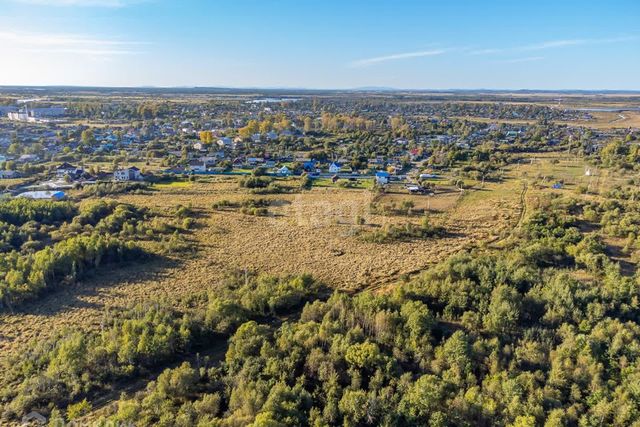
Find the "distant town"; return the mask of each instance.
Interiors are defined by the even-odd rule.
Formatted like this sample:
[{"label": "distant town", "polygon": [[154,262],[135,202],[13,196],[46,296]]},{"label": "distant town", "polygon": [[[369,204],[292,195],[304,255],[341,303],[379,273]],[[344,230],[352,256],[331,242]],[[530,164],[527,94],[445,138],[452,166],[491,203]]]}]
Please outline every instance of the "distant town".
[{"label": "distant town", "polygon": [[[382,186],[390,182],[404,183],[409,192],[429,192],[420,181],[438,176],[438,171],[449,166],[455,157],[489,144],[506,146],[516,150],[535,144],[552,147],[578,144],[585,155],[596,152],[615,139],[635,139],[637,132],[633,126],[625,127],[625,110],[633,112],[637,106],[587,107],[576,104],[573,96],[549,95],[549,103],[523,103],[518,96],[494,95],[494,102],[479,102],[468,95],[442,95],[373,93],[348,96],[338,93],[322,93],[317,96],[262,96],[240,93],[235,95],[179,94],[158,99],[143,91],[133,99],[117,94],[105,97],[81,91],[68,95],[57,91],[43,97],[6,93],[0,106],[0,178],[6,181],[21,179],[5,186],[7,194],[35,198],[61,198],[67,189],[88,186],[104,182],[153,181],[172,175],[261,174],[281,177],[306,175],[311,179],[329,179],[339,181],[371,180]],[[612,122],[620,121],[621,127],[589,126],[597,122],[596,113],[614,114]],[[485,178],[495,175],[495,170],[470,171]]]}]

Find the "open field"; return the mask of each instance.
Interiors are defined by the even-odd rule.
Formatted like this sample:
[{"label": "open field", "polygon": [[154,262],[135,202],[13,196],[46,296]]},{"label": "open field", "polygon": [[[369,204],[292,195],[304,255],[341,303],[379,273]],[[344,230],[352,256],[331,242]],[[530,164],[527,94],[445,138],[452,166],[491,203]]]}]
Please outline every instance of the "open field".
[{"label": "open field", "polygon": [[[239,188],[236,177],[203,177],[196,182],[186,181],[155,185],[155,192],[115,196],[117,200],[164,211],[170,210],[179,205],[190,206],[196,214],[197,221],[188,238],[196,250],[193,256],[165,256],[139,265],[127,265],[112,271],[100,270],[95,276],[21,307],[16,313],[0,315],[0,350],[5,355],[19,353],[29,341],[47,338],[63,327],[100,330],[106,311],[123,309],[133,303],[161,299],[172,301],[207,290],[215,290],[228,271],[247,269],[275,275],[310,273],[329,286],[351,292],[367,289],[390,290],[409,277],[463,249],[479,246],[506,247],[514,230],[537,208],[542,197],[550,192],[578,197],[599,197],[590,195],[578,195],[575,190],[578,185],[589,185],[601,193],[624,181],[622,177],[586,166],[582,159],[563,153],[547,153],[526,156],[524,160],[507,168],[503,182],[475,183],[473,189],[460,192],[441,179],[434,197],[409,195],[399,186],[392,185],[387,193],[381,195],[365,189],[347,189],[323,185],[298,193],[258,195]],[[447,237],[383,244],[367,243],[358,236],[358,232],[377,229],[387,224],[419,223],[421,216],[386,216],[370,214],[371,202],[399,205],[410,199],[417,211],[428,211],[433,224],[444,226],[448,232]],[[247,215],[234,208],[215,209],[212,205],[223,200],[235,203],[258,198],[271,200],[268,216]],[[625,274],[634,274],[635,268],[628,256],[621,252],[623,241],[606,240],[607,249],[622,266]],[[96,402],[97,413],[117,397],[119,391],[115,390]],[[147,379],[128,384],[132,389],[142,389]],[[563,189],[552,189],[551,185],[559,180],[565,183]],[[213,348],[221,358],[224,350],[223,346]],[[364,218],[365,225],[357,225],[356,217]],[[591,168],[592,176],[584,175]]]},{"label": "open field", "polygon": [[[597,129],[613,129],[640,128],[640,112],[636,111],[624,111],[622,112],[591,112],[593,120],[557,121],[553,121],[558,124],[570,126],[580,126]],[[501,123],[513,125],[522,125],[522,126],[535,124],[536,120],[510,119],[496,119],[468,116],[456,116],[452,118],[467,120],[482,123]]]},{"label": "open field", "polygon": [[[532,156],[506,170],[507,179],[500,183],[489,182],[462,193],[443,184],[439,184],[436,196],[412,196],[393,186],[388,194],[377,195],[368,190],[318,186],[309,191],[291,194],[256,195],[239,188],[235,177],[207,177],[197,182],[180,182],[156,185],[153,193],[122,195],[114,198],[137,205],[166,210],[179,205],[191,206],[198,215],[197,225],[188,236],[197,254],[186,259],[168,257],[107,272],[103,271],[75,286],[50,294],[12,314],[0,316],[0,349],[7,351],[19,349],[21,345],[38,336],[45,335],[62,326],[82,325],[87,328],[98,327],[105,309],[123,307],[134,301],[185,295],[211,288],[229,271],[246,269],[276,275],[310,273],[331,287],[351,291],[388,286],[435,263],[464,248],[486,244],[504,239],[545,194],[550,192],[578,196],[575,191],[578,184],[602,192],[623,180],[606,172],[592,169],[592,176],[585,176],[586,166],[581,159],[566,154],[552,153]],[[370,214],[369,206],[373,202],[398,205],[405,200],[412,200],[416,210],[428,210],[432,224],[445,226],[447,237],[380,244],[364,242],[357,233],[377,229],[385,224],[420,223],[421,216],[386,216]],[[268,216],[245,215],[236,209],[214,209],[211,205],[224,199],[234,203],[257,198],[269,199],[271,203]],[[563,189],[550,189],[555,181],[564,181]],[[356,217],[364,218],[365,225],[356,225]]]},{"label": "open field", "polygon": [[[418,210],[430,208],[432,224],[445,225],[449,235],[443,238],[381,244],[363,242],[357,234],[359,230],[373,230],[387,223],[402,224],[409,222],[419,223],[421,217],[392,217],[369,214],[369,206],[375,195],[367,190],[318,187],[301,193],[258,196],[239,189],[234,178],[208,178],[209,182],[183,183],[179,185],[163,185],[150,195],[122,195],[119,200],[142,206],[166,209],[179,204],[192,206],[199,216],[198,224],[189,237],[197,251],[197,255],[185,260],[167,258],[99,274],[72,287],[46,296],[14,313],[0,317],[0,348],[4,351],[16,350],[33,338],[47,335],[62,326],[90,328],[98,328],[105,309],[124,307],[132,302],[167,296],[185,295],[211,288],[230,270],[245,269],[276,275],[310,273],[331,287],[352,291],[387,284],[425,268],[464,248],[494,239],[516,221],[519,214],[519,179],[511,179],[499,184],[489,183],[482,189],[461,193],[444,187],[433,197],[394,193],[382,195],[378,201],[388,203],[411,199]],[[221,200],[240,201],[249,198],[266,198],[272,201],[267,217],[245,215],[237,210],[214,210],[212,204]],[[355,225],[357,215],[365,219],[365,225]]]}]

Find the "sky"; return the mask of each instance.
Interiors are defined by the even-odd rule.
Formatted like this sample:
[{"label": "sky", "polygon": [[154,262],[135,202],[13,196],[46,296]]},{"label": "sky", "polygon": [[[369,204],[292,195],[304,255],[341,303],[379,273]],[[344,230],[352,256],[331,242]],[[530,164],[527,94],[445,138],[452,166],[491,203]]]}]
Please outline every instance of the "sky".
[{"label": "sky", "polygon": [[151,86],[171,87],[180,86],[340,89],[368,87],[389,87],[407,89],[531,89],[640,90],[640,0],[511,0],[507,1],[455,0],[6,0],[0,0],[0,85]]}]

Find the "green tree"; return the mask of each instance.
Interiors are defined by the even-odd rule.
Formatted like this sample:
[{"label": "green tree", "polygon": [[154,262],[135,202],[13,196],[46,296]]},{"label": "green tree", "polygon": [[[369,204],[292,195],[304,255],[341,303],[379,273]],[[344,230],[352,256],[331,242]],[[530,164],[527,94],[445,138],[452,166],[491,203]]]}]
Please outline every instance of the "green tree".
[{"label": "green tree", "polygon": [[520,317],[521,305],[521,295],[514,289],[505,285],[499,285],[492,292],[488,311],[483,320],[486,329],[496,333],[507,333],[514,330]]}]

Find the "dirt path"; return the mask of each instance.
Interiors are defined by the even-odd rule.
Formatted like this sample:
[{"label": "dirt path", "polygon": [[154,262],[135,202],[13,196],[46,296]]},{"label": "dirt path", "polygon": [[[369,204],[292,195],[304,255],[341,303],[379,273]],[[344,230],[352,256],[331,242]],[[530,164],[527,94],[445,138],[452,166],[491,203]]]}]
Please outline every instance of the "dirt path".
[{"label": "dirt path", "polygon": [[523,189],[520,195],[520,212],[516,226],[513,228],[520,228],[526,216],[527,210],[527,206],[526,199],[528,188],[528,181],[524,179],[523,184]]}]

